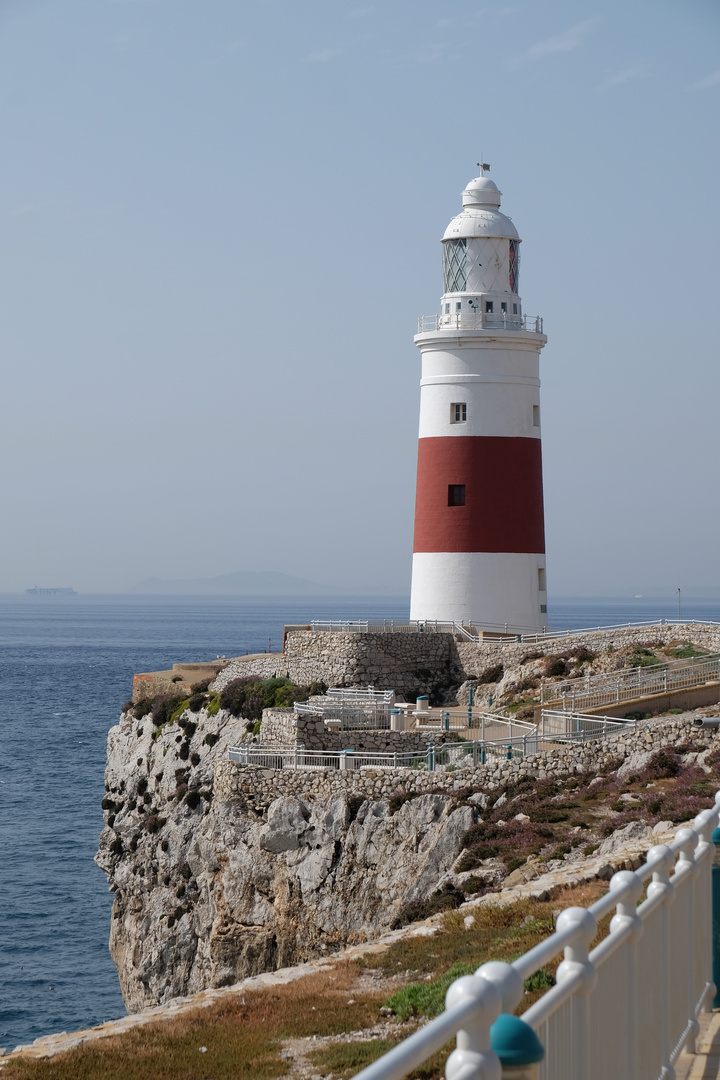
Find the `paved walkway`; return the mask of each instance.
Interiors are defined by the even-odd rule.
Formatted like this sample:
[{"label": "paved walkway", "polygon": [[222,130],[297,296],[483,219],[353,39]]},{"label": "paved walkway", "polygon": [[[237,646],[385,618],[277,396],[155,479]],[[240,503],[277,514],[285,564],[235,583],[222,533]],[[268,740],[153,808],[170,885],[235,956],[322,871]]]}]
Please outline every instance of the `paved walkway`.
[{"label": "paved walkway", "polygon": [[718,1080],[720,1076],[720,1009],[715,1009],[712,1013],[700,1014],[700,1033],[697,1040],[697,1053],[692,1055],[682,1053],[676,1064],[676,1080]]}]

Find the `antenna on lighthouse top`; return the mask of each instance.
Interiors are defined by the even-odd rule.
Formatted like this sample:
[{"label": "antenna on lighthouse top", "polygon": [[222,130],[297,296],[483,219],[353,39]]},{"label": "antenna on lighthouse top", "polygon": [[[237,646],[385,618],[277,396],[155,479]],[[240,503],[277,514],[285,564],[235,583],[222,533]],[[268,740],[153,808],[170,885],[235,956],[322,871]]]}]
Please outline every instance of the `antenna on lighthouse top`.
[{"label": "antenna on lighthouse top", "polygon": [[487,170],[488,173],[490,170],[490,165],[486,163],[476,162],[477,166],[481,168],[483,176]]}]

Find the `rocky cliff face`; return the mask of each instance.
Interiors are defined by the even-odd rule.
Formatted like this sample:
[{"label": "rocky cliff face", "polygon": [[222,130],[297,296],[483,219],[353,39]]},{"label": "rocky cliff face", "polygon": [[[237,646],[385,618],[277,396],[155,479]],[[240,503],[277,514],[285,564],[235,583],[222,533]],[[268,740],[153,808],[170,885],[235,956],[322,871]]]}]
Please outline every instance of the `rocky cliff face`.
[{"label": "rocky cliff face", "polygon": [[464,833],[473,823],[474,809],[445,795],[424,794],[397,807],[386,798],[365,798],[346,793],[294,795],[271,799],[259,791],[218,798],[213,795],[214,766],[245,733],[245,723],[220,712],[211,718],[204,711],[156,730],[148,715],[139,721],[127,712],[109,733],[105,809],[107,824],[101,835],[97,859],[114,891],[110,944],[127,1008],[132,1011],[208,987],[226,986],[246,976],[305,960],[346,943],[374,937],[388,928],[402,907],[434,890],[457,858]]}]

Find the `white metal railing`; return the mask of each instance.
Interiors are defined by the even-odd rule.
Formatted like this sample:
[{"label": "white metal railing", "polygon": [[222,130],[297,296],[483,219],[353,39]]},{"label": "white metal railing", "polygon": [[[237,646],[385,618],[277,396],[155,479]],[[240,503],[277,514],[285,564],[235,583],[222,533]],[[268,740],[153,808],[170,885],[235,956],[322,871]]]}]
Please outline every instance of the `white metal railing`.
[{"label": "white metal railing", "polygon": [[536,725],[531,721],[520,720],[513,717],[500,714],[482,712],[469,706],[463,709],[435,709],[425,714],[415,714],[413,730],[441,731],[460,730],[477,730],[480,734],[480,740],[501,738],[505,735],[511,737],[521,737],[535,731]]},{"label": "white metal railing", "polygon": [[[482,965],[473,975],[457,979],[448,989],[445,1011],[357,1075],[356,1080],[400,1080],[436,1052],[454,1035],[458,1044],[446,1065],[446,1080],[498,1080],[501,1063],[491,1048],[490,1028],[500,1013],[512,1013],[523,997],[523,981],[563,952],[556,985],[524,1013],[523,1020],[537,1032],[546,1054],[538,1069],[540,1080],[653,1080],[674,1077],[673,1065],[684,1048],[693,1052],[700,1011],[708,1011],[715,989],[712,980],[712,831],[718,824],[719,791],[715,806],[696,816],[692,828],[680,828],[671,844],[651,847],[644,864],[638,871],[619,871],[611,879],[608,893],[589,908],[569,907],[558,916],[555,933],[511,963],[492,961]],[[614,911],[608,936],[590,952],[600,919]],[[648,897],[640,903],[646,883]]]},{"label": "white metal railing", "polygon": [[383,704],[392,705],[395,700],[395,690],[377,690],[371,685],[365,689],[341,687],[329,688],[325,693],[326,697],[346,702],[366,702],[374,704]]},{"label": "white metal railing", "polygon": [[608,717],[556,710],[543,709],[536,731],[539,743],[550,743],[583,742],[601,738],[606,738],[627,731],[633,732],[637,726],[637,722]]},{"label": "white metal railing", "polygon": [[470,641],[479,641],[483,633],[503,636],[507,635],[520,640],[526,640],[529,633],[534,641],[538,634],[537,628],[518,626],[509,623],[497,624],[477,624],[435,620],[386,620],[315,620],[310,625],[312,630],[318,632],[392,633],[443,633],[456,634]]},{"label": "white metal railing", "polygon": [[446,743],[439,745],[429,744],[426,749],[406,752],[376,752],[351,749],[325,750],[307,750],[302,747],[284,747],[272,745],[252,744],[228,747],[229,759],[239,765],[285,770],[325,769],[356,770],[364,768],[402,768],[433,771],[449,769],[454,770],[485,764],[488,759],[518,758],[537,751],[537,740],[534,730],[523,735],[483,741],[478,740]]},{"label": "white metal railing", "polygon": [[504,312],[494,313],[478,312],[457,312],[446,314],[437,314],[429,316],[418,316],[418,334],[440,330],[480,330],[487,329],[543,333],[543,320],[540,316],[517,315]]},{"label": "white metal railing", "polygon": [[720,679],[720,655],[671,661],[642,667],[629,667],[564,683],[542,684],[541,689],[541,703],[562,701],[563,708],[574,711],[612,703],[616,704],[631,699],[700,685]]},{"label": "white metal railing", "polygon": [[335,700],[329,699],[312,703],[304,703],[296,702],[293,707],[296,715],[309,714],[320,715],[326,723],[336,721],[342,730],[361,730],[386,729],[390,728],[392,703],[368,702],[361,701],[354,703],[350,700]]},{"label": "white metal railing", "polygon": [[470,641],[479,641],[483,633],[494,635],[513,637],[516,641],[524,643],[538,643],[560,638],[566,639],[603,631],[671,625],[688,627],[697,626],[709,627],[720,630],[720,622],[696,619],[676,622],[664,618],[656,620],[604,625],[574,629],[549,629],[545,627],[539,631],[531,627],[517,626],[509,623],[499,624],[462,624],[448,621],[430,620],[317,620],[309,624],[313,631],[375,633],[449,633],[458,635]]}]

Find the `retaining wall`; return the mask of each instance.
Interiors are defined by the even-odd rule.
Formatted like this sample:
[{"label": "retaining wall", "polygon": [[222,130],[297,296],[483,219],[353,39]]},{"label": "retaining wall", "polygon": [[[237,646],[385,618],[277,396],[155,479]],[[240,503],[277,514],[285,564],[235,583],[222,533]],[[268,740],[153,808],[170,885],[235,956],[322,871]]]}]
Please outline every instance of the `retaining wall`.
[{"label": "retaining wall", "polygon": [[253,766],[239,766],[224,758],[216,764],[214,798],[243,798],[259,810],[264,810],[278,797],[310,795],[330,798],[338,794],[361,795],[376,799],[386,798],[399,791],[408,793],[453,792],[468,788],[490,790],[525,775],[547,778],[597,772],[605,765],[612,765],[637,751],[654,751],[664,746],[692,741],[699,747],[707,747],[720,738],[711,731],[695,728],[685,720],[674,718],[647,722],[631,732],[579,746],[572,746],[508,761],[504,760],[450,772],[371,768],[348,772],[334,769],[300,770],[276,770]]},{"label": "retaining wall", "polygon": [[352,749],[359,752],[370,752],[425,753],[429,744],[440,745],[446,742],[458,742],[458,737],[456,732],[423,732],[413,731],[399,732],[387,730],[368,730],[332,731],[327,728],[320,714],[295,714],[292,709],[278,708],[264,709],[258,740],[263,745],[274,745],[288,747],[301,746],[305,749],[335,751]]},{"label": "retaining wall", "polygon": [[301,630],[287,632],[285,653],[239,657],[229,661],[212,684],[212,690],[220,690],[234,679],[251,675],[262,677],[285,676],[302,685],[321,680],[329,686],[373,686],[379,689],[395,689],[400,696],[423,692],[441,695],[444,689],[451,695],[465,680],[476,678],[498,662],[516,664],[534,650],[545,654],[559,653],[582,645],[597,653],[640,644],[666,644],[679,640],[689,641],[712,652],[720,652],[720,628],[693,623],[674,623],[654,626],[595,631],[586,634],[549,638],[537,644],[503,640],[487,640],[477,643],[458,640],[450,633],[394,633],[380,634],[320,632]]}]

